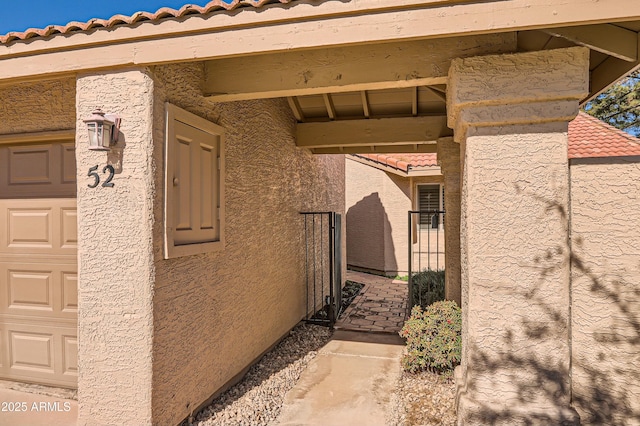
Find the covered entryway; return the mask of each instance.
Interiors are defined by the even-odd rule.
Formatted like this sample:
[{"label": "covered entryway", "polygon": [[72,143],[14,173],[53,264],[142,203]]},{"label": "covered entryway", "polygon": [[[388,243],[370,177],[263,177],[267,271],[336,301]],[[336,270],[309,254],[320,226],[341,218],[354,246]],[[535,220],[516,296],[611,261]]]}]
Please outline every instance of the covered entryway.
[{"label": "covered entryway", "polygon": [[33,142],[16,142],[13,137],[0,138],[0,378],[4,379],[75,388],[77,384],[77,264],[76,173],[74,140],[53,140]]}]

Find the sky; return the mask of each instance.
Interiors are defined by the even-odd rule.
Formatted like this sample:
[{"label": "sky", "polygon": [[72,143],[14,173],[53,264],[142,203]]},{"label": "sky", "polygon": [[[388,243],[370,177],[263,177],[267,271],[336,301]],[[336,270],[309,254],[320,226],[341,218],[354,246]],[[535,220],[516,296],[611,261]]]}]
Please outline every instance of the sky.
[{"label": "sky", "polygon": [[82,0],[0,0],[0,35],[13,31],[23,31],[29,28],[43,28],[49,25],[63,25],[72,21],[78,21],[83,22],[95,18],[107,19],[116,14],[131,15],[138,11],[154,12],[163,6],[178,9],[185,4],[206,5],[210,0]]}]

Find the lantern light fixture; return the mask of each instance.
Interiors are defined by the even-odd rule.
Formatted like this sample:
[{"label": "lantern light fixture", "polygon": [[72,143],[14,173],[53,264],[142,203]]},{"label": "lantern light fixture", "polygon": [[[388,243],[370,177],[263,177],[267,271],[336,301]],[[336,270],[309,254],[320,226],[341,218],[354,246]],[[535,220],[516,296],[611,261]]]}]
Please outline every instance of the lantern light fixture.
[{"label": "lantern light fixture", "polygon": [[118,140],[118,136],[121,119],[117,115],[104,113],[101,109],[96,109],[88,118],[83,120],[87,125],[89,136],[89,150],[109,151],[112,145],[116,144]]}]

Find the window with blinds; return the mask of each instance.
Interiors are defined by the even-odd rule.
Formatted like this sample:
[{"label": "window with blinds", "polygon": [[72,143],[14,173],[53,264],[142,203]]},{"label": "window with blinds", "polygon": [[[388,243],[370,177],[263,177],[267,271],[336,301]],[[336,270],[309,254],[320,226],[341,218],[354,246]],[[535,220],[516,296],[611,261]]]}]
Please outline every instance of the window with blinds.
[{"label": "window with blinds", "polygon": [[440,222],[440,214],[433,213],[441,210],[441,200],[440,196],[441,192],[439,183],[432,185],[418,185],[418,210],[422,211],[433,212],[431,213],[425,213],[420,215],[420,224],[426,226],[437,228]]}]

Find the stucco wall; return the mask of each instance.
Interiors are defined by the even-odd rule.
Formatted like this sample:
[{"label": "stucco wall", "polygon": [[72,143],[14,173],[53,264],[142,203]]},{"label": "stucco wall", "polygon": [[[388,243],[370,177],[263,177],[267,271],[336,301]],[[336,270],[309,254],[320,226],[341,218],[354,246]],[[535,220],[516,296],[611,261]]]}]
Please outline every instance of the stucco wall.
[{"label": "stucco wall", "polygon": [[23,83],[10,86],[0,87],[0,134],[6,134],[32,132],[36,132],[48,130],[63,130],[75,128],[75,102],[76,96],[75,79],[66,79],[52,80],[33,83]]},{"label": "stucco wall", "polygon": [[583,424],[640,424],[640,179],[640,157],[572,160],[571,169],[572,295],[572,379],[573,403],[580,414]]},{"label": "stucco wall", "polygon": [[[151,417],[152,349],[153,326],[152,303],[154,280],[152,243],[154,176],[155,169],[150,156],[154,143],[152,131],[153,80],[146,69],[135,69],[91,75],[80,75],[77,80],[77,128],[87,128],[81,120],[97,107],[123,117],[119,145],[109,153],[88,150],[88,136],[85,130],[76,134],[76,151],[78,187],[78,240],[79,360],[79,425],[147,425]],[[112,164],[116,172],[112,187],[89,188],[87,184],[94,181],[86,176],[89,168],[98,165],[99,175],[107,163]]]},{"label": "stucco wall", "polygon": [[[388,275],[406,274],[408,266],[408,230],[407,226],[408,211],[414,208],[412,201],[415,191],[415,185],[421,183],[442,183],[443,176],[416,177],[412,178],[399,176],[347,158],[346,163],[346,172],[347,244],[347,262],[349,266],[366,269]],[[426,252],[428,239],[424,231],[420,239],[422,250]],[[440,255],[441,268],[444,267],[444,239],[441,238]],[[426,267],[429,259],[423,254],[420,264]],[[418,252],[418,240],[416,235],[414,253]],[[432,239],[431,249],[435,252],[436,240]],[[435,257],[432,255],[433,265],[435,270]],[[417,265],[418,253],[413,262]],[[445,235],[440,231],[440,237]]]},{"label": "stucco wall", "polygon": [[[303,219],[299,212],[306,210],[330,210],[344,212],[344,156],[316,156],[294,146],[295,120],[285,100],[271,100],[218,104],[209,103],[201,96],[202,66],[198,63],[189,65],[155,67],[154,72],[156,85],[155,108],[155,163],[161,165],[164,122],[163,103],[167,101],[223,126],[226,132],[226,166],[225,195],[226,199],[225,248],[217,252],[168,260],[162,260],[162,190],[157,191],[155,198],[154,254],[157,275],[154,298],[153,401],[153,419],[159,424],[176,424],[277,340],[301,319],[304,309],[304,236]],[[156,186],[162,188],[162,171],[156,170]]]},{"label": "stucco wall", "polygon": [[346,223],[347,265],[383,272],[385,263],[385,232],[388,228],[385,224],[389,219],[382,203],[382,193],[383,182],[386,177],[386,173],[347,158],[345,160],[345,171]]}]

